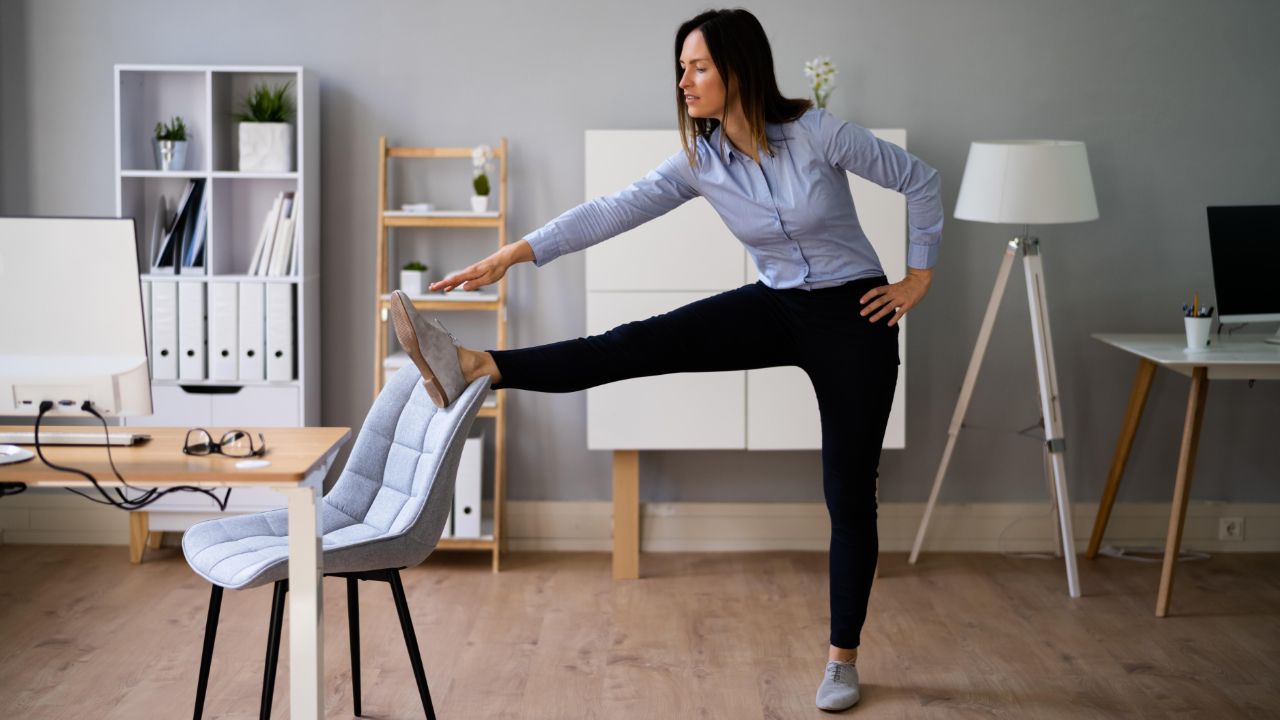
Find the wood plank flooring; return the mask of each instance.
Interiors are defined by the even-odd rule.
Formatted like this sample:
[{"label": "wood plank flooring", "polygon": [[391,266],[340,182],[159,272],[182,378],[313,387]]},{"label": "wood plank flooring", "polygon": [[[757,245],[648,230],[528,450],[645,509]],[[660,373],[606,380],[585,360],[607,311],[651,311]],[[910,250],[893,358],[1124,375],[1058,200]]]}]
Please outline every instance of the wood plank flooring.
[{"label": "wood plank flooring", "polygon": [[[403,574],[435,704],[441,720],[494,718],[599,719],[782,719],[830,717],[812,705],[827,647],[827,558],[819,553],[645,554],[641,581],[612,581],[608,554],[514,553],[504,559],[502,574],[491,574],[486,554],[442,553]],[[1170,618],[1152,616],[1160,566],[1106,558],[1081,562],[1082,599],[1067,597],[1061,561],[933,553],[911,568],[902,553],[883,555],[859,658],[864,700],[846,716],[867,718],[1280,718],[1280,555],[1226,555],[1180,565]],[[131,567],[123,547],[9,546],[0,546],[0,718],[176,718],[190,716],[210,586],[189,571],[176,547],[149,551],[146,564]],[[226,592],[204,717],[243,720],[257,716],[271,589]],[[383,583],[360,583],[364,717],[385,719],[423,717],[389,591]],[[327,717],[352,717],[344,583],[330,578],[325,587]],[[288,718],[288,640],[283,644],[273,717]]]}]

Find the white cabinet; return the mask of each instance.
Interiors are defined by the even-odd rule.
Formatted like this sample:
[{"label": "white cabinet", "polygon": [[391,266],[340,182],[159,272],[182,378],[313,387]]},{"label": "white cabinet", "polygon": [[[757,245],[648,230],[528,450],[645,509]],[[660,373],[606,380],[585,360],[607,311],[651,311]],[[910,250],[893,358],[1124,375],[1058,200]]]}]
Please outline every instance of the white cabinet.
[{"label": "white cabinet", "polygon": [[[642,449],[821,449],[819,408],[808,376],[796,366],[734,372],[678,374],[628,380],[588,390],[588,447],[593,450]],[[755,282],[759,275],[749,255],[707,202],[699,197],[665,215],[586,251],[587,335],[598,334],[626,322],[643,319],[720,292]],[[648,173],[681,148],[676,130],[662,131],[586,131],[586,198],[615,193]],[[850,174],[850,184],[860,222],[872,242],[891,283],[906,274],[906,198]],[[906,322],[902,322],[898,336],[902,365],[883,447],[905,447]],[[873,130],[876,135],[905,148],[905,129]]]}]

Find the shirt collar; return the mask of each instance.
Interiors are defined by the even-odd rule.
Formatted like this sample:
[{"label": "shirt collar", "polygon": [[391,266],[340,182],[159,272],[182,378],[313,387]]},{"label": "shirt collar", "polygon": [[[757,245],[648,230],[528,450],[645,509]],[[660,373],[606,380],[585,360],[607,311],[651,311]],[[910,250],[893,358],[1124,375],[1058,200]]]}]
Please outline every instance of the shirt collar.
[{"label": "shirt collar", "polygon": [[[708,138],[708,142],[713,152],[718,153],[724,163],[731,164],[734,159],[749,159],[746,155],[738,152],[726,138],[721,152],[720,138],[723,126],[716,127]],[[785,125],[777,123],[766,123],[766,136],[771,144],[785,143],[789,138],[785,130]]]}]

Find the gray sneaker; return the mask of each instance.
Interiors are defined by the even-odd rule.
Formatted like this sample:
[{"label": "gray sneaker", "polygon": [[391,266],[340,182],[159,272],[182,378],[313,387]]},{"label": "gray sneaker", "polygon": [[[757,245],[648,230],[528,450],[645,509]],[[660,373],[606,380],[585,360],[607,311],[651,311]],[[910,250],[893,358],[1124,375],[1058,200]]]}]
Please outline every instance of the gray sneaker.
[{"label": "gray sneaker", "polygon": [[855,664],[829,661],[826,666],[823,680],[817,691],[816,704],[818,708],[828,711],[843,711],[855,705],[860,700],[859,679]]}]

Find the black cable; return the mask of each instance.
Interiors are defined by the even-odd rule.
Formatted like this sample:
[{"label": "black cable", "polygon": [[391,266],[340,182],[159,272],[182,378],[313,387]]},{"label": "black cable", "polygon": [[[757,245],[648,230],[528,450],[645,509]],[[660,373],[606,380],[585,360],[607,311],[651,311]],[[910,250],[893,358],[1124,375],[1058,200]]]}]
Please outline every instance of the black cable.
[{"label": "black cable", "polygon": [[117,469],[112,458],[109,431],[104,417],[94,409],[88,400],[80,408],[98,418],[103,425],[109,462],[117,480],[127,487],[145,493],[140,497],[130,499],[120,490],[116,489],[120,500],[113,498],[99,483],[93,475],[81,469],[58,465],[49,461],[43,454],[40,439],[40,425],[45,414],[52,409],[54,402],[46,400],[41,402],[35,424],[34,437],[37,454],[45,465],[55,470],[80,475],[89,481],[104,499],[98,499],[72,488],[65,489],[95,503],[111,505],[123,510],[133,511],[142,509],[170,493],[179,491],[198,492],[206,495],[214,501],[220,511],[225,510],[230,497],[231,487],[220,499],[212,489],[189,486],[177,486],[161,490],[155,487],[144,491],[127,483]]}]

